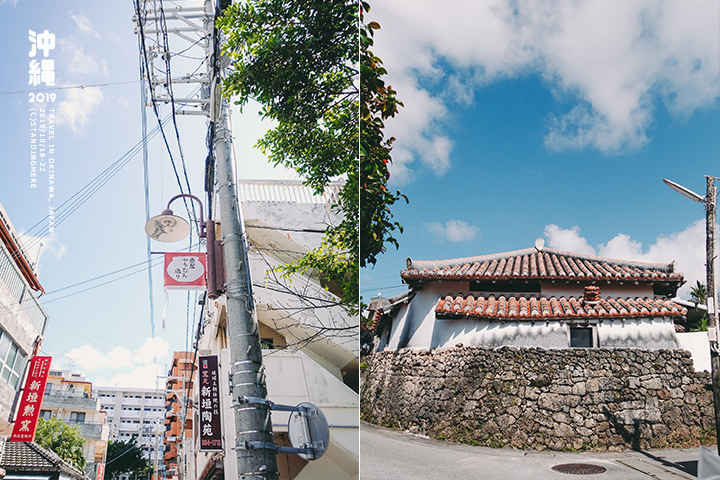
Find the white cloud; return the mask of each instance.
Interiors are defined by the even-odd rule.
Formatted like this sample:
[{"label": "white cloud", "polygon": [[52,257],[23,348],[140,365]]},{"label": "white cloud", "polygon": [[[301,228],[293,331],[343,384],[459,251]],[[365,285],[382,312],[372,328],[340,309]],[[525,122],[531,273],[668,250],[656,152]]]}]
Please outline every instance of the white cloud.
[{"label": "white cloud", "polygon": [[593,255],[595,254],[595,249],[588,243],[586,239],[580,236],[580,229],[577,225],[569,229],[565,229],[561,228],[557,225],[552,224],[545,227],[544,235],[548,241],[548,247],[555,249],[567,251],[575,253]]},{"label": "white cloud", "polygon": [[71,13],[70,17],[75,23],[81,33],[86,34],[95,38],[100,39],[101,37],[97,32],[89,19],[85,16],[81,14],[77,15]]},{"label": "white cloud", "polygon": [[[158,387],[158,376],[163,376],[163,369],[161,365],[157,364],[149,364],[140,367],[136,367],[132,372],[119,374],[102,383],[97,385],[116,387],[133,388],[145,388],[149,389]],[[165,385],[165,379],[161,379],[159,386]]]},{"label": "white cloud", "polygon": [[50,254],[57,259],[61,259],[67,251],[67,247],[62,243],[56,233],[52,233],[42,238],[35,236],[21,236],[23,249],[31,262],[37,261],[37,266],[38,272],[41,268],[43,258]]},{"label": "white cloud", "polygon": [[94,347],[89,345],[83,345],[70,350],[64,357],[72,361],[75,368],[88,372],[97,372],[111,368],[115,369],[129,367],[133,365],[133,357],[131,351],[125,347],[116,347],[106,353],[102,353]]},{"label": "white cloud", "polygon": [[76,136],[80,136],[84,133],[85,127],[90,119],[91,115],[104,100],[104,95],[100,89],[96,87],[86,87],[88,88],[66,90],[66,100],[60,101],[56,110],[56,121],[58,125],[68,125]]},{"label": "white cloud", "polygon": [[168,357],[170,353],[170,344],[165,340],[159,337],[152,338],[148,338],[143,345],[133,352],[136,363],[147,363],[154,359]]},{"label": "white cloud", "polygon": [[67,352],[64,357],[66,361],[73,365],[72,369],[86,372],[87,377],[96,385],[135,387],[137,388],[154,387],[157,375],[163,375],[164,369],[161,364],[169,361],[171,356],[170,345],[167,341],[159,337],[149,338],[140,346],[132,350],[122,346],[116,347],[106,352],[101,352],[95,347],[88,345],[83,345]]},{"label": "white cloud", "polygon": [[77,42],[73,40],[65,38],[58,41],[58,47],[62,50],[64,57],[62,61],[62,66],[68,75],[79,75],[86,79],[88,75],[102,75],[107,77],[109,74],[107,63],[105,59],[96,57],[86,51],[85,46],[82,42]]},{"label": "white cloud", "polygon": [[678,295],[687,297],[691,286],[698,280],[702,283],[706,283],[705,258],[705,220],[698,220],[690,225],[683,231],[661,236],[648,248],[644,250],[642,243],[634,240],[628,235],[620,233],[604,244],[600,244],[596,248],[592,247],[586,239],[580,235],[580,229],[576,226],[569,229],[563,229],[555,225],[547,225],[545,229],[545,236],[548,241],[548,247],[556,249],[623,260],[666,264],[674,262],[676,271],[682,274],[686,282],[679,290]]},{"label": "white cloud", "polygon": [[475,226],[470,225],[463,221],[459,220],[451,219],[444,224],[436,222],[424,224],[427,229],[439,240],[455,243],[466,242],[475,239],[479,233],[479,228]]},{"label": "white cloud", "polygon": [[[720,2],[659,0],[637,0],[630,2],[538,0],[457,0],[440,13],[432,0],[395,0],[374,4],[367,19],[378,20],[382,28],[376,35],[373,50],[384,62],[388,70],[387,82],[394,86],[405,106],[397,117],[388,121],[388,133],[397,138],[393,181],[412,181],[413,160],[423,158],[424,147],[435,138],[444,137],[443,125],[452,115],[453,109],[469,104],[480,87],[496,80],[531,74],[540,75],[557,99],[556,110],[547,112],[546,148],[560,150],[592,148],[609,154],[637,149],[648,141],[655,108],[662,102],[674,114],[689,115],[696,109],[713,104],[719,96],[720,60],[719,30]],[[445,148],[441,160],[433,170],[439,175],[446,171],[450,150]]]}]

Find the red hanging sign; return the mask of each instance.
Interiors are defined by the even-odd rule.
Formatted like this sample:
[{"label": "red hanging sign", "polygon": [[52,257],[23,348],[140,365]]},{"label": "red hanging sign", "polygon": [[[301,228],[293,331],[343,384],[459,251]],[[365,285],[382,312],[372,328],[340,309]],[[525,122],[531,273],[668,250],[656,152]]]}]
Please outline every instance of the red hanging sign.
[{"label": "red hanging sign", "polygon": [[34,356],[31,360],[27,378],[22,393],[10,441],[33,441],[36,429],[51,363],[52,357],[48,356]]},{"label": "red hanging sign", "polygon": [[105,463],[99,463],[97,465],[96,480],[103,480],[105,469]]},{"label": "red hanging sign", "polygon": [[166,289],[203,289],[206,285],[206,273],[207,269],[206,260],[206,253],[165,253],[164,274],[164,285]]}]

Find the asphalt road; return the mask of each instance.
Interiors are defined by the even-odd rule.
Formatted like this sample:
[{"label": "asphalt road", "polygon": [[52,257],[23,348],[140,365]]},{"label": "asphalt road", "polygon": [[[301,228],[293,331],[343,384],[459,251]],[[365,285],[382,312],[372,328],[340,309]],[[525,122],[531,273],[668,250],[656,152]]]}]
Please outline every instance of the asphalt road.
[{"label": "asphalt road", "polygon": [[[421,480],[425,479],[462,480],[479,479],[486,480],[570,480],[574,479],[601,480],[615,479],[622,480],[679,480],[696,478],[698,449],[662,450],[644,452],[594,453],[527,452],[507,449],[495,449],[448,443],[374,426],[363,422],[361,428],[360,480]],[[585,475],[568,474],[555,471],[550,467],[571,463],[597,465],[607,469],[604,473]]]}]

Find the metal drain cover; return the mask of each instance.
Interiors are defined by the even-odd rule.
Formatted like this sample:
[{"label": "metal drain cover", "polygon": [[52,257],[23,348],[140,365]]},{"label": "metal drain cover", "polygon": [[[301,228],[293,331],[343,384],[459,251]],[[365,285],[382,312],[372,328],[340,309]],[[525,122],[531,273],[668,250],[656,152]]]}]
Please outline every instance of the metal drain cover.
[{"label": "metal drain cover", "polygon": [[578,463],[571,463],[569,464],[562,464],[551,467],[552,470],[562,473],[568,474],[581,475],[585,475],[600,474],[605,472],[606,468],[598,465]]}]

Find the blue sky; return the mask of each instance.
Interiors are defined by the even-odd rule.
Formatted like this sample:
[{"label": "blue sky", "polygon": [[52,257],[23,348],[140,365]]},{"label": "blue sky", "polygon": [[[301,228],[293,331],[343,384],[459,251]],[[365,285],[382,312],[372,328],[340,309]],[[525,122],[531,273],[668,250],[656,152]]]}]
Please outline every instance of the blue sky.
[{"label": "blue sky", "polygon": [[[1,135],[3,148],[0,200],[18,231],[24,233],[39,221],[44,228],[49,205],[57,208],[134,147],[141,138],[141,110],[137,38],[134,33],[133,6],[131,0],[94,2],[69,0],[59,1],[0,0],[0,25],[6,37],[0,55],[4,73],[0,79]],[[186,292],[170,291],[165,318],[166,328],[161,328],[165,299],[160,266],[153,268],[154,342],[152,336],[147,272],[132,266],[146,261],[145,204],[142,155],[135,155],[100,189],[57,226],[53,235],[44,236],[38,274],[46,293],[40,300],[50,317],[43,352],[54,357],[54,367],[83,371],[97,385],[154,386],[156,375],[165,375],[172,352],[193,344],[191,338],[199,311],[192,291],[189,305]],[[57,89],[44,91],[55,94],[55,197],[48,202],[49,178],[46,173],[39,174],[37,189],[30,188],[30,90],[39,89],[29,84],[29,29],[39,33],[47,30],[56,36],[56,46],[49,56],[55,61]],[[272,168],[252,145],[267,127],[256,115],[256,106],[234,116],[235,146],[242,178],[296,179],[292,172]],[[180,191],[165,147],[158,135],[149,144],[149,199],[151,216],[161,213],[169,199]],[[192,193],[203,198],[206,127],[204,117],[189,116],[177,118]],[[188,50],[172,64],[174,77],[190,72],[200,65],[201,50]],[[153,243],[152,251],[175,251],[188,247],[188,241],[170,245]],[[31,259],[35,257],[39,242],[32,239],[41,228],[36,228],[27,235]],[[178,52],[190,44],[171,39],[170,50]],[[175,158],[180,162],[172,128],[167,129]],[[158,124],[151,109],[147,109],[149,131]],[[172,205],[176,213],[186,216],[180,201]],[[162,107],[161,117],[169,113],[168,107]],[[176,87],[176,96],[188,90]]]},{"label": "blue sky", "polygon": [[439,9],[433,1],[373,2],[367,19],[380,22],[373,51],[384,61],[390,83],[406,106],[386,124],[388,134],[396,137],[389,186],[409,196],[410,204],[396,203],[392,212],[404,228],[399,250],[389,246],[374,268],[363,268],[361,293],[366,301],[380,293],[386,298],[404,291],[399,275],[407,257],[422,260],[460,258],[532,247],[536,238],[544,238],[548,247],[621,259],[668,263],[674,261],[689,283],[704,279],[704,207],[677,194],[661,182],[666,177],[704,195],[706,175],[720,176],[720,10],[718,2],[645,1],[621,2],[591,1],[453,1]]}]

